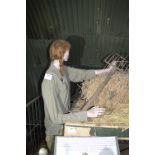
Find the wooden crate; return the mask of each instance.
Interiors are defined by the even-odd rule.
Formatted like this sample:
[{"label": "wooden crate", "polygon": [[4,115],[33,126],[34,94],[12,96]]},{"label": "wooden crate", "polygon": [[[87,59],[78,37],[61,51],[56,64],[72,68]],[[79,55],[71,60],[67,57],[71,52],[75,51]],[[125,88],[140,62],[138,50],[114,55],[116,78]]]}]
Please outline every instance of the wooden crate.
[{"label": "wooden crate", "polygon": [[94,124],[85,123],[67,122],[66,122],[64,126],[64,136],[117,136],[119,140],[129,140],[129,129],[125,127],[112,126],[108,126],[104,125],[98,126]]}]

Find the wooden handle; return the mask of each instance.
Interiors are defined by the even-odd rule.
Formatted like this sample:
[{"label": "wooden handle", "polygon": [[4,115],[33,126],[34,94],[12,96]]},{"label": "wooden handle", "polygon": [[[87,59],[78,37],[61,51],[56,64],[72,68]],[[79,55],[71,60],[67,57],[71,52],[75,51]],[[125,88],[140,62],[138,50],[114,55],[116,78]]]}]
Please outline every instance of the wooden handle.
[{"label": "wooden handle", "polygon": [[84,111],[87,110],[94,105],[95,104],[93,104],[95,100],[99,95],[105,86],[109,81],[111,77],[114,73],[115,72],[110,72],[107,76],[106,78],[97,89],[95,92],[90,98],[83,106],[83,107],[80,109]]}]

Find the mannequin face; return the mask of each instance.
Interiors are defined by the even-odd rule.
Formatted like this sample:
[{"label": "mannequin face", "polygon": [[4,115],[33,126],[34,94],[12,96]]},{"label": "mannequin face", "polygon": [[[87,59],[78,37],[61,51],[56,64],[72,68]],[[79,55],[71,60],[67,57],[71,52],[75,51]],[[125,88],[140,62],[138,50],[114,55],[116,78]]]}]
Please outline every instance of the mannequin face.
[{"label": "mannequin face", "polygon": [[64,55],[63,59],[64,61],[68,61],[69,57],[69,50],[67,50]]}]

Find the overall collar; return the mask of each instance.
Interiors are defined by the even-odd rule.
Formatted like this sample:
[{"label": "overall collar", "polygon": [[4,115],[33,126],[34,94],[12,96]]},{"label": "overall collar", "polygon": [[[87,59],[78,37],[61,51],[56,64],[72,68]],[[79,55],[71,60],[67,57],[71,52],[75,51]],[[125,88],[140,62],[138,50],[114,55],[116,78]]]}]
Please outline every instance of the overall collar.
[{"label": "overall collar", "polygon": [[62,77],[62,76],[59,70],[54,66],[52,62],[51,62],[50,66],[50,70],[55,74],[57,75],[60,80]]}]

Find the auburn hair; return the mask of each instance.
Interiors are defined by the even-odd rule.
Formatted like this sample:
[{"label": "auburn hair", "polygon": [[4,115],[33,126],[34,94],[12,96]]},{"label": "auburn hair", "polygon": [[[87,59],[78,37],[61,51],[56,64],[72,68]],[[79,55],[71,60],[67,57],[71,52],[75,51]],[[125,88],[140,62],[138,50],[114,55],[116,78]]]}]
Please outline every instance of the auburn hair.
[{"label": "auburn hair", "polygon": [[63,59],[65,52],[71,48],[71,46],[69,42],[64,40],[55,40],[50,46],[49,51],[49,55],[51,60],[55,60],[55,59],[59,60],[60,66],[60,72],[62,76],[64,73],[64,68]]}]

